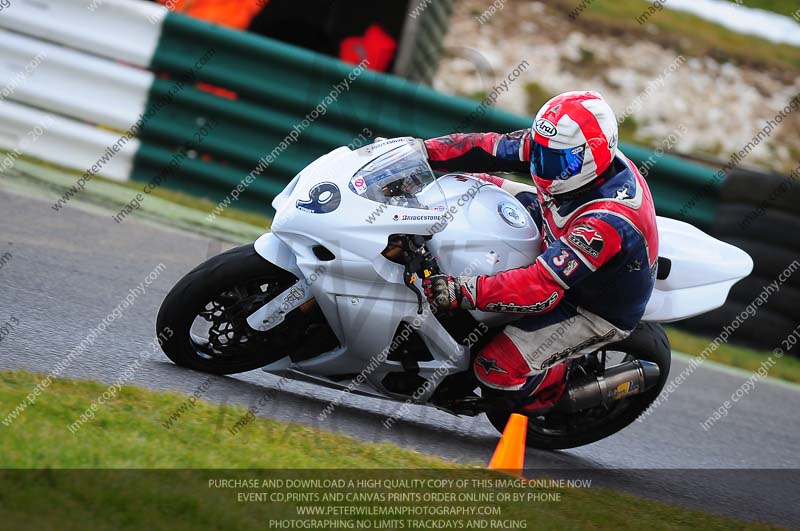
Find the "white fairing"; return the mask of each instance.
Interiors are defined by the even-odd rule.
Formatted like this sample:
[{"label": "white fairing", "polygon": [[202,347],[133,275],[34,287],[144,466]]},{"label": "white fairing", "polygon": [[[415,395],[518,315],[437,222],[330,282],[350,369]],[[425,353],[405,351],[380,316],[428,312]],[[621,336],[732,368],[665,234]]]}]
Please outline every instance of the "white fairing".
[{"label": "white fairing", "polygon": [[[428,246],[434,255],[438,257],[441,269],[452,275],[488,275],[532,264],[540,253],[541,237],[529,213],[512,195],[498,187],[468,176],[448,175],[439,179],[449,209],[443,230],[437,233]],[[516,319],[517,315],[472,311],[473,318],[491,326]]]},{"label": "white fairing", "polygon": [[[419,316],[416,295],[403,284],[403,267],[381,255],[391,234],[435,234],[428,247],[438,258],[443,270],[459,274],[489,274],[530,264],[535,260],[542,240],[526,210],[508,193],[478,180],[461,176],[443,177],[419,194],[428,209],[416,209],[377,203],[357,194],[349,186],[354,174],[375,158],[397,148],[398,144],[412,144],[412,139],[394,139],[367,146],[356,151],[340,148],[317,160],[301,172],[273,202],[276,212],[271,232],[257,240],[254,248],[267,260],[305,279],[342,345],[340,349],[293,365],[298,370],[319,375],[356,374],[373,362],[373,368],[366,377],[374,387],[390,395],[381,383],[387,373],[402,371],[402,363],[386,359],[386,347],[391,344],[397,329],[404,321],[414,325],[434,357],[433,361],[420,362],[420,376],[436,383],[448,374],[467,370],[469,360],[468,349],[454,340],[428,310]],[[309,199],[312,190],[321,183],[332,183],[338,190],[340,203],[335,210],[321,214],[298,209],[297,204]],[[513,320],[516,316],[475,312],[475,317],[490,324]],[[322,245],[336,257],[332,260],[321,260],[314,254],[314,246]],[[425,402],[435,389],[434,384],[414,399]],[[505,206],[502,215],[498,205]]]},{"label": "white fairing", "polygon": [[[412,398],[418,402],[426,402],[445,375],[469,369],[469,350],[455,341],[430,312],[426,302],[424,314],[419,316],[416,295],[403,283],[403,267],[381,255],[391,234],[434,235],[427,246],[437,258],[442,270],[454,275],[483,275],[533,264],[540,251],[541,237],[528,212],[514,197],[499,188],[466,176],[451,175],[435,180],[416,192],[417,208],[380,203],[366,197],[363,181],[357,179],[360,170],[382,155],[417,145],[412,138],[383,140],[355,151],[342,147],[318,159],[302,171],[272,203],[276,211],[271,232],[258,239],[254,247],[261,256],[305,281],[342,345],[336,350],[292,365],[295,369],[310,374],[325,376],[365,373],[368,382],[387,396],[408,397],[391,393],[381,384],[387,373],[404,371],[401,362],[387,359],[388,348],[402,322],[411,323],[432,354],[433,361],[419,361],[419,376],[432,384],[420,389]],[[747,275],[753,264],[744,252],[711,238],[689,225],[659,218],[664,255],[672,259],[672,274],[660,282],[645,315],[648,320],[671,321],[707,311],[723,303],[729,288],[738,279]],[[519,316],[475,311],[474,318],[491,326],[511,321]],[[334,257],[313,251],[315,246],[324,246]],[[250,323],[257,326],[263,314],[251,316]],[[309,199],[319,199],[309,208]]]},{"label": "white fairing", "polygon": [[659,256],[669,259],[671,263],[669,274],[666,279],[656,281],[656,287],[647,306],[642,321],[670,322],[684,319],[710,311],[723,305],[732,286],[753,271],[753,261],[747,253],[736,247],[711,237],[690,224],[668,218],[658,217],[657,221],[659,233]]}]

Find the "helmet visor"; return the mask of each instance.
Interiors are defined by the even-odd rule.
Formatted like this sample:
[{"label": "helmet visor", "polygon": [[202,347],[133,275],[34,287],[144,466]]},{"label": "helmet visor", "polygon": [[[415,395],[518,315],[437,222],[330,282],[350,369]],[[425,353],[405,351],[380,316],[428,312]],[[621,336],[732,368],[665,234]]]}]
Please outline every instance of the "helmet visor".
[{"label": "helmet visor", "polygon": [[531,157],[531,170],[533,174],[540,178],[551,181],[558,180],[565,180],[578,174],[583,167],[586,144],[576,147],[565,149],[557,149],[546,147],[537,142],[533,142]]}]

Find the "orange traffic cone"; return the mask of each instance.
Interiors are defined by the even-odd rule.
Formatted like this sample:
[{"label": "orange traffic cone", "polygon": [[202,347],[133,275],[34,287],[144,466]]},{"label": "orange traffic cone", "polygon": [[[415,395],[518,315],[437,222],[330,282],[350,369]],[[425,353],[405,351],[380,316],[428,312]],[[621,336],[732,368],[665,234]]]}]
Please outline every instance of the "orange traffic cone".
[{"label": "orange traffic cone", "polygon": [[489,469],[507,472],[521,477],[524,463],[525,447],[528,417],[526,416],[514,413],[510,417],[508,421],[488,467]]}]

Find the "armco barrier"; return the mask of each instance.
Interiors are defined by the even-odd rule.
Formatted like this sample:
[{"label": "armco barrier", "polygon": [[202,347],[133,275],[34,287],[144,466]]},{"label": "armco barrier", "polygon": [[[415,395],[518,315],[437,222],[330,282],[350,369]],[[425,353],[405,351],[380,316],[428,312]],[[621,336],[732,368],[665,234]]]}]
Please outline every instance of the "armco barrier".
[{"label": "armco barrier", "polygon": [[154,76],[151,72],[54,44],[12,32],[0,31],[0,57],[4,57],[4,64],[0,66],[0,71],[5,73],[3,87],[7,85],[21,69],[24,73],[24,65],[30,65],[30,71],[22,82],[16,83],[10,98],[22,104],[46,109],[75,118],[125,131],[134,122],[146,104]]},{"label": "armco barrier", "polygon": [[158,43],[161,24],[168,11],[162,6],[148,2],[133,0],[38,0],[13,3],[3,11],[0,21],[0,26],[19,33],[40,37],[59,44],[138,66],[147,67]]},{"label": "armco barrier", "polygon": [[0,148],[9,152],[1,160],[0,173],[12,165],[18,157],[23,155],[68,166],[82,173],[93,166],[104,156],[107,160],[103,167],[102,175],[110,179],[121,181],[127,180],[132,170],[134,155],[140,147],[139,139],[132,138],[119,148],[118,152],[111,156],[109,146],[116,144],[121,136],[117,133],[108,131],[30,107],[7,101],[0,104]]},{"label": "armco barrier", "polygon": [[[88,120],[123,131],[130,116],[155,110],[138,131],[140,145],[129,178],[147,182],[169,165],[173,155],[201,124],[214,120],[214,131],[173,171],[163,185],[216,200],[221,200],[269,154],[335,87],[354,74],[354,66],[258,35],[232,30],[170,12],[158,5],[132,0],[106,0],[89,11],[90,0],[38,0],[35,9],[24,3],[16,3],[0,17],[0,26],[25,34],[45,48],[44,39],[61,44],[65,53],[52,55],[60,64],[34,72],[26,82],[39,80],[39,91],[20,90],[8,98],[69,117],[79,126]],[[302,167],[331,148],[350,143],[367,128],[371,136],[437,136],[451,132],[480,107],[478,102],[449,96],[394,76],[368,71],[359,73],[320,117],[300,133],[242,196],[241,206],[266,209],[271,198]],[[718,190],[713,168],[662,155],[648,175],[660,214],[706,226],[713,220]],[[489,108],[463,130],[510,131],[529,126],[530,119]],[[114,87],[112,99],[64,96],[50,75],[68,75],[70,63],[80,73],[80,57],[87,58],[86,75],[79,74],[68,80],[73,94],[92,94],[98,85]],[[654,155],[651,151],[625,144],[621,148],[638,164]],[[196,87],[198,82],[233,91],[235,99],[224,98]],[[145,102],[132,103],[143,79],[152,79]],[[42,152],[44,160],[82,170],[70,157],[57,159]],[[0,138],[0,147],[9,150],[18,148],[13,139]],[[198,70],[197,62],[211,51],[213,55]],[[175,90],[176,84],[190,74],[191,82]],[[114,72],[115,82],[101,79],[104,72]],[[134,66],[126,66],[113,60],[148,68],[155,76]],[[694,199],[695,205],[682,213],[680,209]],[[114,112],[114,106],[129,107],[125,112]],[[169,104],[158,105],[169,96]]]},{"label": "armco barrier", "polygon": [[[198,54],[198,41],[216,50],[214,60],[197,75],[202,81],[233,90],[257,106],[283,112],[266,123],[256,120],[253,113],[237,113],[234,109],[248,104],[241,101],[218,103],[229,110],[216,109],[224,115],[243,115],[250,124],[239,123],[231,128],[231,135],[242,140],[240,152],[250,145],[255,149],[250,156],[239,157],[221,145],[218,155],[235,158],[246,167],[253,168],[265,151],[259,146],[273,146],[338,84],[352,72],[353,66],[305,50],[250,34],[235,32],[171,13],[165,20],[162,37],[153,59],[153,69],[179,74],[190,71]],[[380,136],[408,135],[430,137],[450,133],[479,107],[477,102],[445,95],[397,77],[365,71],[326,113],[325,117],[303,133],[303,142],[293,146],[282,155],[287,163],[268,173],[283,182],[315,157],[336,146],[350,143],[365,126]],[[661,214],[685,219],[701,226],[707,226],[713,218],[717,186],[713,178],[715,169],[664,155],[659,158],[649,177]],[[529,126],[529,119],[494,109],[490,109],[467,128],[478,131],[511,131]],[[185,109],[207,109],[212,100],[207,99],[204,106],[177,105],[165,115],[176,134],[191,123],[195,117]],[[647,160],[654,152],[624,144],[621,148],[636,162]],[[680,209],[694,198],[696,204],[683,215]],[[178,98],[189,98],[194,93],[185,90]],[[145,127],[145,141],[153,129]],[[701,192],[708,182],[711,187],[709,192]]]}]

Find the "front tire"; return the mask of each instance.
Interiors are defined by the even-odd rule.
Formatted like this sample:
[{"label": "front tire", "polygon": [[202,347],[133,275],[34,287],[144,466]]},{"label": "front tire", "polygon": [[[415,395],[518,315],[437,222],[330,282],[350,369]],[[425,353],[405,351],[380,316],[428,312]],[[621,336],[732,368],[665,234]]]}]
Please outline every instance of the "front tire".
[{"label": "front tire", "polygon": [[[560,413],[553,413],[534,418],[529,418],[526,440],[527,446],[546,450],[565,449],[591,444],[616,433],[635,421],[651,404],[658,396],[667,381],[671,363],[671,351],[669,341],[661,324],[644,322],[639,324],[629,337],[619,342],[605,346],[602,350],[626,354],[626,359],[638,359],[656,363],[659,367],[659,378],[656,384],[646,392],[623,399],[608,408],[601,406],[589,410],[566,414]],[[487,412],[487,417],[498,431],[503,432],[511,411],[494,410]]]},{"label": "front tire", "polygon": [[[290,273],[272,264],[256,253],[253,243],[231,249],[206,261],[184,276],[172,289],[163,301],[157,317],[157,335],[168,328],[171,332],[169,339],[162,344],[162,350],[177,365],[212,374],[232,374],[258,369],[289,354],[288,334],[280,334],[287,322],[267,332],[258,332],[250,328],[246,321],[248,315],[296,282],[297,278]],[[205,344],[193,331],[201,317],[212,323],[208,332],[209,339]]]}]

